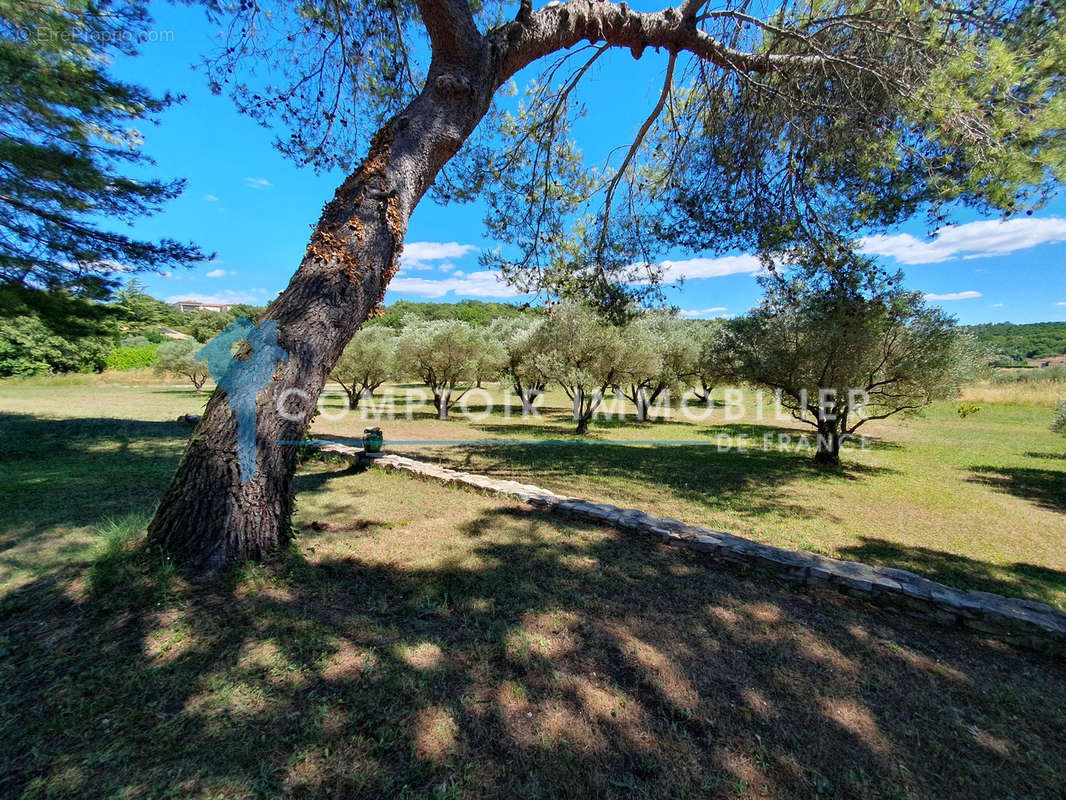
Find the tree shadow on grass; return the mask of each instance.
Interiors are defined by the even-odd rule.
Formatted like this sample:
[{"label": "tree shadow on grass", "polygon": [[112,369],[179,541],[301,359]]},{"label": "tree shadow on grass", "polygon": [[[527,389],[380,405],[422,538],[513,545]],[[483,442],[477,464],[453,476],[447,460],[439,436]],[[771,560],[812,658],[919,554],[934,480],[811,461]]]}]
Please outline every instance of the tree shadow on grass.
[{"label": "tree shadow on grass", "polygon": [[592,526],[548,522],[506,509],[475,510],[452,534],[469,548],[463,561],[441,558],[430,567],[336,555],[328,531],[304,542],[320,554],[306,559],[294,553],[207,584],[160,577],[151,552],[133,549],[110,585],[78,592],[50,575],[6,598],[0,608],[2,715],[0,794],[81,797],[135,795],[500,797],[833,796],[1053,796],[1066,771],[1066,679],[1062,664],[895,617],[829,594],[815,597],[772,581],[714,569],[697,557]]},{"label": "tree shadow on grass", "polygon": [[1023,454],[1030,458],[1054,460],[1066,460],[1066,452],[1050,452],[1028,451]]},{"label": "tree shadow on grass", "polygon": [[1060,513],[1066,512],[1066,471],[1019,467],[989,466],[974,466],[969,468],[974,474],[967,479],[971,482],[983,484],[1031,502],[1043,508]]},{"label": "tree shadow on grass", "polygon": [[99,526],[112,519],[149,515],[169,480],[192,428],[181,423],[99,418],[51,419],[32,415],[0,413],[0,441],[4,442],[0,458],[0,567],[37,570],[46,552],[48,564],[58,563],[72,556],[79,546],[69,542],[35,541],[41,537],[51,540],[55,528]]},{"label": "tree shadow on grass", "polygon": [[975,589],[1009,596],[1035,598],[1062,608],[1062,599],[1066,594],[1066,572],[1033,564],[1019,563],[999,565],[932,548],[906,545],[872,537],[861,537],[863,543],[840,548],[840,557],[862,562],[907,569],[939,582],[963,589]]},{"label": "tree shadow on grass", "polygon": [[[508,478],[576,493],[574,486],[593,482],[600,494],[626,490],[627,484],[657,487],[680,499],[711,508],[730,503],[752,514],[787,512],[828,519],[823,510],[813,510],[781,501],[781,489],[793,481],[831,484],[893,473],[893,469],[846,461],[842,468],[828,468],[815,464],[807,451],[791,452],[775,449],[763,449],[757,444],[747,449],[725,449],[713,444],[643,444],[638,440],[625,444],[581,440],[561,443],[475,444],[413,450],[411,455],[465,470],[484,472],[496,478]],[[769,426],[743,426],[731,430],[750,433],[753,429],[778,430]],[[623,502],[622,497],[608,498],[613,503]]]}]

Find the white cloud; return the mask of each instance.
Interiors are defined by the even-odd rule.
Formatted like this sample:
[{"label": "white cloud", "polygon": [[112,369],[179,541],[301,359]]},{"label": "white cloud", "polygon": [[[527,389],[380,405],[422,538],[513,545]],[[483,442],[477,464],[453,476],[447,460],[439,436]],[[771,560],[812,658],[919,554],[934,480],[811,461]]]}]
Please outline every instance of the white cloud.
[{"label": "white cloud", "polygon": [[993,308],[1000,308],[1004,307],[1004,303],[995,303],[990,305]]},{"label": "white cloud", "polygon": [[713,258],[704,258],[700,257],[678,261],[661,261],[664,282],[672,282],[682,278],[691,279],[719,277],[736,274],[753,274],[762,271],[764,267],[760,259],[752,255],[741,255]]},{"label": "white cloud", "polygon": [[975,299],[983,296],[980,292],[969,290],[971,291],[965,291],[941,294],[926,293],[923,298],[928,301],[953,301],[958,300]]},{"label": "white cloud", "polygon": [[86,272],[107,273],[113,272],[122,273],[130,273],[136,271],[135,267],[110,259],[105,259],[94,261],[72,262],[68,261],[63,263],[63,267],[69,270]]},{"label": "white cloud", "polygon": [[254,189],[259,189],[271,187],[273,185],[269,180],[264,178],[247,177],[244,179],[247,186]]},{"label": "white cloud", "polygon": [[423,278],[407,277],[393,278],[388,288],[393,291],[407,293],[429,298],[439,298],[449,293],[478,297],[504,298],[518,296],[518,292],[502,280],[497,273],[490,271],[477,271],[466,275],[452,276],[439,280],[432,280]]},{"label": "white cloud", "polygon": [[[434,262],[461,258],[469,253],[479,251],[478,247],[474,245],[455,242],[411,242],[405,244],[401,257],[401,263],[404,268],[417,270],[434,268]],[[454,269],[454,265],[446,261],[438,267],[445,272]]]},{"label": "white cloud", "polygon": [[270,296],[265,288],[254,288],[246,291],[225,290],[217,294],[208,294],[194,293],[170,296],[166,298],[166,302],[171,303],[182,301],[192,301],[206,303],[225,303],[229,304],[242,303],[256,305],[263,305]]},{"label": "white cloud", "polygon": [[216,202],[220,199],[218,197],[212,194],[206,194],[203,196],[203,200],[209,202]]},{"label": "white cloud", "polygon": [[686,318],[707,318],[721,315],[728,310],[726,307],[712,307],[712,308],[693,310],[680,310],[679,315]]},{"label": "white cloud", "polygon": [[1061,301],[1056,303],[1056,306],[1066,306],[1066,301]]},{"label": "white cloud", "polygon": [[236,274],[236,273],[222,269],[215,269],[206,273],[205,276],[207,278],[220,278]]},{"label": "white cloud", "polygon": [[922,241],[909,234],[868,236],[860,241],[862,251],[868,254],[891,257],[903,264],[937,263],[953,259],[961,255],[965,259],[1001,256],[1042,244],[1066,241],[1066,219],[1050,217],[1021,219],[981,221],[945,228],[931,241]]}]

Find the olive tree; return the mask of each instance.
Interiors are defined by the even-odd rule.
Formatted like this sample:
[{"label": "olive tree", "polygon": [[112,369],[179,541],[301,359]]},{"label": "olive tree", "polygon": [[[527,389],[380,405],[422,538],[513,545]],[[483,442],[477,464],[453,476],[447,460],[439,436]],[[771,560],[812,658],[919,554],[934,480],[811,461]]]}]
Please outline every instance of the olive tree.
[{"label": "olive tree", "polygon": [[639,316],[625,328],[624,335],[632,357],[629,380],[623,391],[626,397],[636,406],[637,421],[646,421],[650,407],[663,397],[674,393],[678,395],[685,390],[696,369],[697,342],[692,336],[691,328],[685,321],[665,311],[651,311]]},{"label": "olive tree", "polygon": [[921,294],[900,288],[901,274],[887,275],[870,260],[848,256],[846,261],[800,269],[793,274],[774,274],[760,279],[766,294],[755,311],[729,322],[727,335],[739,379],[774,390],[793,417],[817,429],[818,443],[815,460],[821,464],[839,465],[841,443],[867,422],[907,412],[914,413],[938,399],[949,397],[980,367],[974,339],[956,329],[954,318],[924,302]]},{"label": "olive tree", "polygon": [[507,350],[504,343],[496,335],[495,329],[483,326],[478,326],[478,331],[481,341],[481,346],[475,358],[475,384],[480,390],[485,382],[495,381],[503,374],[508,357]]},{"label": "olive tree", "polygon": [[165,342],[159,346],[156,352],[155,370],[161,373],[183,376],[190,380],[196,391],[200,392],[210,375],[206,362],[198,361],[195,357],[203,345],[192,339],[180,339]]},{"label": "olive tree", "polygon": [[537,327],[533,344],[535,368],[548,380],[560,386],[572,402],[577,435],[587,433],[589,423],[602,402],[607,390],[628,380],[634,369],[633,355],[637,355],[637,347],[627,347],[620,329],[606,322],[592,309],[578,303],[566,302],[551,308],[543,324]]},{"label": "olive tree", "polygon": [[696,353],[693,369],[692,383],[697,399],[709,406],[712,402],[712,391],[717,385],[734,377],[733,359],[730,352],[724,324],[721,320],[695,320],[690,322],[690,333]]},{"label": "olive tree", "polygon": [[371,396],[384,383],[392,377],[395,371],[396,337],[390,329],[377,326],[360,330],[353,337],[334,366],[330,376],[340,384],[347,395],[350,408],[356,409],[364,395]]},{"label": "olive tree", "polygon": [[494,322],[489,328],[490,336],[502,343],[505,351],[502,367],[502,373],[510,382],[522,403],[523,413],[528,415],[533,412],[533,404],[546,388],[547,378],[537,365],[535,356],[539,329],[545,323],[541,321],[500,319]]},{"label": "olive tree", "polygon": [[[1056,3],[1019,3],[1014,0],[917,0],[905,3],[802,2],[755,6],[730,0],[691,0],[657,11],[635,11],[624,2],[472,3],[467,0],[322,0],[270,4],[204,0],[225,33],[207,71],[215,90],[231,92],[240,108],[264,124],[279,126],[278,148],[300,163],[348,173],[321,214],[292,280],[265,313],[286,356],[255,400],[256,473],[243,481],[237,457],[236,416],[224,391],[215,392],[149,527],[149,538],[181,563],[204,572],[266,554],[287,535],[298,441],[315,410],[317,397],[347,343],[381,300],[399,265],[408,220],[431,186],[438,200],[488,198],[489,233],[506,246],[495,262],[518,287],[582,293],[601,306],[662,278],[659,245],[697,230],[695,245],[736,246],[741,237],[762,252],[800,235],[832,200],[858,201],[856,216],[828,215],[842,231],[891,225],[929,205],[957,200],[1006,209],[1038,199],[1063,170],[1060,88],[1063,19]],[[605,168],[582,167],[571,124],[590,99],[586,78],[627,52],[647,65],[643,79],[658,88],[644,120]],[[504,90],[515,78],[533,78],[521,104],[509,100]]]},{"label": "olive tree", "polygon": [[396,353],[397,364],[400,371],[415,376],[432,391],[434,405],[440,420],[446,420],[450,409],[475,385],[486,341],[483,331],[465,322],[457,320],[438,320],[421,322],[408,321],[399,337]]}]

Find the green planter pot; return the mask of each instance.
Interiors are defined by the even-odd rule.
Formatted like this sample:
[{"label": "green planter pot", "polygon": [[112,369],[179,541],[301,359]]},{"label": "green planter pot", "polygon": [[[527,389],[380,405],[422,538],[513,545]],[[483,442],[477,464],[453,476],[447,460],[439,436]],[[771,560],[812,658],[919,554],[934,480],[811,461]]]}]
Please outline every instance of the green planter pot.
[{"label": "green planter pot", "polygon": [[380,428],[375,427],[364,429],[364,433],[362,441],[365,452],[370,453],[377,453],[381,451],[383,440],[382,432]]}]

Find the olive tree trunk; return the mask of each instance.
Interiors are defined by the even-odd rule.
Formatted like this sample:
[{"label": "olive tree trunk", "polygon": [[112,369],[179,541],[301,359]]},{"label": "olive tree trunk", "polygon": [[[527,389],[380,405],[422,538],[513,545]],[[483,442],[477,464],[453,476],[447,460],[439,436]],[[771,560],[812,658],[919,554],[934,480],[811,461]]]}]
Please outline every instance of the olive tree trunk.
[{"label": "olive tree trunk", "polygon": [[814,458],[815,463],[830,466],[838,466],[840,462],[840,449],[844,436],[835,421],[819,422],[817,430],[817,448]]}]

